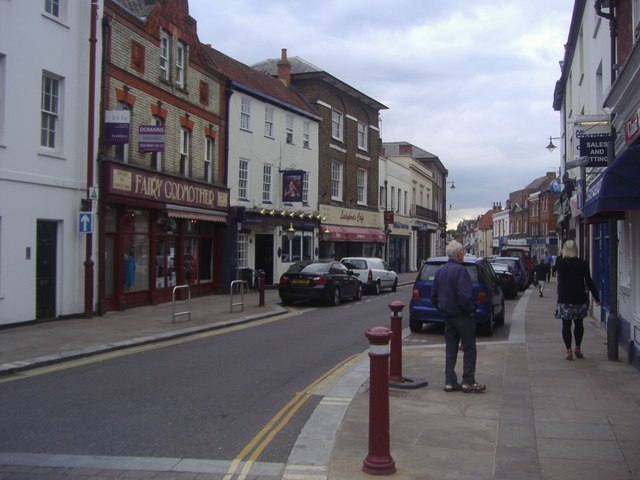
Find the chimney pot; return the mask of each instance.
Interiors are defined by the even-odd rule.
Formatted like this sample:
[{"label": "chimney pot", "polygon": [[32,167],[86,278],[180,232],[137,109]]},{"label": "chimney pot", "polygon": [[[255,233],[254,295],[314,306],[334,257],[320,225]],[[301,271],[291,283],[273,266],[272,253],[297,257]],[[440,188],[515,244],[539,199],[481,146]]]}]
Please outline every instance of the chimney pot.
[{"label": "chimney pot", "polygon": [[291,82],[291,65],[287,58],[287,49],[282,47],[281,52],[281,59],[277,63],[277,77],[286,87],[290,86]]}]

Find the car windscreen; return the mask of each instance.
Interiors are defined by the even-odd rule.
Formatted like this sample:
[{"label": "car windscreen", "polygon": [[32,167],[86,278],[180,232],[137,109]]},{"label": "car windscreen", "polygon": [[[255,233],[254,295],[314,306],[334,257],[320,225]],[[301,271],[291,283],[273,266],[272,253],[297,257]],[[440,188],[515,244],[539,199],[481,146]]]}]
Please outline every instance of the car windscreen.
[{"label": "car windscreen", "polygon": [[306,266],[301,270],[302,273],[321,274],[327,273],[329,269],[330,265],[331,264],[318,263],[314,263]]},{"label": "car windscreen", "polygon": [[[423,267],[420,273],[419,280],[427,282],[432,282],[438,269],[446,263],[426,263]],[[475,265],[471,264],[464,264],[464,266],[469,273],[470,274],[472,283],[478,282],[478,273]]]},{"label": "car windscreen", "polygon": [[495,259],[495,263],[505,264],[506,265],[510,266],[514,269],[519,270],[519,268],[518,261],[514,259],[515,260],[505,259]]}]

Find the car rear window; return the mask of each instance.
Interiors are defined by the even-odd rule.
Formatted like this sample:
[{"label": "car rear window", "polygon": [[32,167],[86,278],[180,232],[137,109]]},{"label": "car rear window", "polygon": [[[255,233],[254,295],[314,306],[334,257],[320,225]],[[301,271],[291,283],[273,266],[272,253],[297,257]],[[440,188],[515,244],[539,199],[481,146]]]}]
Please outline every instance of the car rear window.
[{"label": "car rear window", "polygon": [[[446,263],[426,263],[422,269],[419,276],[419,280],[427,282],[432,282],[438,269]],[[475,265],[465,264],[464,265],[471,277],[472,283],[478,282],[478,273]]]},{"label": "car rear window", "polygon": [[349,260],[344,260],[340,263],[342,263],[348,268],[354,270],[362,270],[367,269],[367,264],[365,260],[353,259],[347,259]]},{"label": "car rear window", "polygon": [[310,264],[304,267],[301,271],[301,272],[308,273],[327,273],[331,264],[317,263],[313,263],[315,264]]}]

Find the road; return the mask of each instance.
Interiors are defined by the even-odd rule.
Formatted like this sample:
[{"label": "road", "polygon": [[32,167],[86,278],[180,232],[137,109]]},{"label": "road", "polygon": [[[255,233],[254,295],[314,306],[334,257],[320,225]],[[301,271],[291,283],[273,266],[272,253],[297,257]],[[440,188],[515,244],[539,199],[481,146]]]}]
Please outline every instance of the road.
[{"label": "road", "polygon": [[[218,460],[248,459],[265,462],[285,462],[299,433],[321,398],[312,388],[315,383],[324,379],[338,365],[369,348],[364,333],[371,326],[390,326],[388,303],[398,300],[406,304],[403,323],[408,324],[409,287],[400,287],[396,293],[384,293],[379,296],[365,295],[361,302],[346,302],[338,307],[295,305],[290,314],[280,318],[258,322],[130,351],[117,352],[87,364],[62,364],[43,375],[26,375],[19,380],[0,383],[0,452],[119,456],[191,458]],[[410,334],[403,343],[443,343],[442,328],[429,325],[421,334]],[[478,341],[499,341],[507,338],[510,316],[516,301],[507,301],[507,325],[497,328],[493,337],[479,337]]]}]

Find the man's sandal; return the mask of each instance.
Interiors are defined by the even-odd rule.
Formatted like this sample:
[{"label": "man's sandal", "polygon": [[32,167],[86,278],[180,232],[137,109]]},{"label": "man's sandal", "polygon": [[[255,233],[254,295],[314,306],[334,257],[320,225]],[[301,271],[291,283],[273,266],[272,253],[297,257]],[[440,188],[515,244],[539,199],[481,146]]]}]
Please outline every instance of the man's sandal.
[{"label": "man's sandal", "polygon": [[462,384],[462,389],[463,393],[481,393],[485,391],[486,390],[486,386],[482,384],[476,383],[472,383],[474,384]]}]

